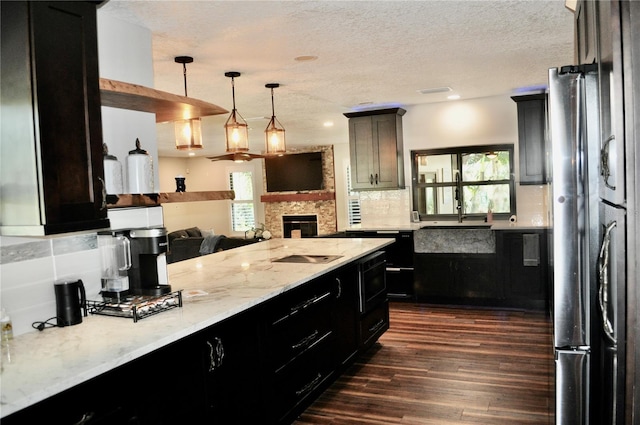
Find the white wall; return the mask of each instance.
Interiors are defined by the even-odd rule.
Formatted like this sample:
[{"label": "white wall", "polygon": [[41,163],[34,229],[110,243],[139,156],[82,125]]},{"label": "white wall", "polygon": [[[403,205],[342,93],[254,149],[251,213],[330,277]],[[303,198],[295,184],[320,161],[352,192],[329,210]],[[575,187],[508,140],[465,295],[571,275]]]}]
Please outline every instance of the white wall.
[{"label": "white wall", "polygon": [[[407,112],[403,117],[405,190],[361,192],[362,216],[364,226],[405,224],[409,221],[412,201],[411,184],[411,150],[490,144],[514,144],[517,212],[519,222],[536,226],[547,224],[547,212],[546,185],[529,185],[523,186],[519,185],[518,136],[517,107],[507,94],[500,96],[469,100],[464,100],[406,107]],[[161,158],[161,190],[175,190],[174,175],[181,174],[187,176],[187,190],[226,190],[226,177],[223,172],[227,161],[212,163],[207,160]],[[212,201],[220,204],[205,207],[185,204],[165,204],[165,222],[168,228],[173,229],[195,226],[208,226],[213,214],[222,222],[213,225],[217,233],[219,229],[230,228],[228,213],[219,212],[224,201]],[[338,231],[348,227],[346,196],[346,168],[349,163],[348,133],[343,140],[336,141],[334,148]],[[262,164],[255,161],[251,162],[257,166]],[[200,160],[205,162],[196,166]]]},{"label": "white wall", "polygon": [[[98,11],[98,34],[100,77],[149,87],[153,87],[153,72],[151,30],[105,16]],[[109,107],[102,107],[103,142],[107,144],[110,153],[117,157],[122,166],[125,192],[127,175],[126,159],[129,151],[134,150],[136,139],[140,140],[141,148],[147,151],[153,158],[154,170],[154,177],[156,192],[159,184],[157,141],[157,132],[155,118],[156,114]]]},{"label": "white wall", "polygon": [[[88,298],[96,299],[100,288],[100,260],[95,232],[73,233],[43,238],[0,237],[0,301],[12,319],[15,335],[34,331],[30,325],[35,321],[43,321],[55,316],[55,296],[52,284],[59,279],[82,279],[86,287]],[[102,16],[98,9],[98,35],[100,70],[100,77],[153,86],[153,71],[151,57],[151,35],[149,30]],[[126,156],[135,146],[135,139],[139,137],[143,147],[153,155],[157,165],[156,127],[154,114],[102,107],[103,137],[111,152],[117,156],[124,168]],[[157,226],[162,224],[161,207],[148,208],[129,208],[109,211],[112,228]],[[158,172],[156,167],[156,185],[158,182]]]},{"label": "white wall", "polygon": [[[253,172],[255,196],[258,200],[263,193],[262,182],[262,160],[255,160],[239,165],[231,161],[222,161],[214,162],[203,157],[185,158],[162,157],[159,162],[160,166],[160,192],[174,192],[176,188],[175,176],[181,175],[185,177],[186,192],[229,190],[227,175],[231,169],[245,168]],[[163,204],[164,218],[164,225],[170,231],[197,226],[202,229],[213,229],[216,234],[223,234],[228,236],[237,235],[231,231],[230,208],[231,201],[226,200]],[[264,223],[264,209],[262,203],[258,202],[256,206],[256,222]]]},{"label": "white wall", "polygon": [[519,176],[517,107],[509,95],[477,99],[455,101],[405,107],[407,111],[403,118],[405,184],[408,188],[402,191],[363,192],[361,196],[363,220],[363,225],[388,224],[401,224],[409,219],[409,211],[399,213],[393,206],[399,204],[404,208],[410,208],[412,202],[411,185],[411,151],[414,150],[490,144],[514,144],[517,213],[519,222],[538,226],[547,224],[547,191],[545,185],[519,185]]}]

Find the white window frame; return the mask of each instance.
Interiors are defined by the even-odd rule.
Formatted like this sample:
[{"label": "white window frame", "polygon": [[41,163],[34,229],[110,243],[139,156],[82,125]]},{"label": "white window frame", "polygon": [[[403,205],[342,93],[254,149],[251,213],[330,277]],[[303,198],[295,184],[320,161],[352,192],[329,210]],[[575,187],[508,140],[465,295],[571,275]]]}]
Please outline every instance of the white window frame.
[{"label": "white window frame", "polygon": [[230,201],[228,212],[229,214],[229,221],[230,235],[245,237],[245,231],[235,231],[233,227],[233,205],[238,204],[252,204],[253,206],[254,218],[253,216],[254,228],[258,220],[258,212],[257,208],[259,195],[257,191],[256,178],[256,168],[249,164],[236,164],[238,165],[228,166],[225,171],[227,187],[231,190],[231,173],[236,172],[250,172],[252,179],[252,186],[253,200],[238,200],[234,199]]},{"label": "white window frame", "polygon": [[349,164],[346,164],[346,192],[347,214],[348,223],[350,227],[354,225],[361,224],[362,220],[361,213],[361,206],[359,192],[352,191],[351,176],[351,169]]}]

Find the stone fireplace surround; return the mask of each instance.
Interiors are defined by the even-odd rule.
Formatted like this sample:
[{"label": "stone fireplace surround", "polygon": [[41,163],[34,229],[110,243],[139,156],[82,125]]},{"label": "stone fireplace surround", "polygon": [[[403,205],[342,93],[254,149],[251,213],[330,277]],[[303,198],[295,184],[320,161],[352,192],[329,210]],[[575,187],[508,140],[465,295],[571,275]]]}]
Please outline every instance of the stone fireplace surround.
[{"label": "stone fireplace surround", "polygon": [[[337,223],[335,193],[335,178],[333,145],[292,149],[288,151],[291,153],[316,152],[322,152],[324,190],[293,192],[269,192],[262,195],[261,200],[264,204],[265,216],[265,227],[272,233],[273,237],[280,238],[284,237],[283,221],[282,217],[289,215],[316,215],[318,219],[318,235],[334,233],[337,229]],[[266,176],[263,169],[263,186],[266,191]]]}]

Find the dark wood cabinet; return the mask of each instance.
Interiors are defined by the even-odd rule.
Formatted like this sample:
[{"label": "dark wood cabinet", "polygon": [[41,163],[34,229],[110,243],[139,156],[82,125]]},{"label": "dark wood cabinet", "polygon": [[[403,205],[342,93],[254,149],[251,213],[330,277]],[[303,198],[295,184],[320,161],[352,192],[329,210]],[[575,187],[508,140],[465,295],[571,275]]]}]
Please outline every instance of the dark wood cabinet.
[{"label": "dark wood cabinet", "polygon": [[519,158],[520,180],[521,185],[543,184],[546,183],[546,163],[545,146],[547,121],[546,102],[546,94],[532,94],[534,95],[514,96],[512,98],[517,104],[518,126],[518,138]]},{"label": "dark wood cabinet", "polygon": [[[201,420],[192,423],[237,424],[260,423],[263,411],[262,401],[261,372],[262,361],[259,354],[259,319],[254,312],[244,312],[210,328],[197,335],[197,351],[201,367],[199,377],[202,383],[202,394],[196,394],[196,397],[202,397],[204,401]],[[247,408],[247,400],[251,400],[251,408]]]},{"label": "dark wood cabinet", "polygon": [[316,395],[327,385],[358,350],[357,327],[357,316],[356,267],[352,265],[316,279],[302,286],[283,294],[265,305],[263,315],[265,322],[263,356],[265,360],[265,384],[268,416],[273,423],[287,423],[307,406]]},{"label": "dark wood cabinet", "polygon": [[545,229],[515,230],[496,230],[496,254],[449,254],[415,253],[415,285],[416,296],[419,301],[476,305],[489,305],[513,308],[527,308],[543,310],[547,307],[549,294],[547,234]]},{"label": "dark wood cabinet", "polygon": [[161,425],[191,423],[235,424],[289,424],[362,352],[372,345],[389,326],[388,302],[384,302],[363,318],[359,313],[357,267],[354,262],[328,273],[198,332],[3,419],[7,425],[42,422],[43,418],[55,425],[121,423]]},{"label": "dark wood cabinet", "polygon": [[402,125],[402,117],[406,111],[400,108],[392,108],[381,110],[357,112],[344,114],[349,120],[349,130],[351,173],[351,184],[353,190],[375,190],[404,188],[403,140]]},{"label": "dark wood cabinet", "polygon": [[501,261],[499,270],[504,290],[505,299],[509,300],[510,304],[515,307],[521,307],[545,309],[548,303],[549,295],[548,272],[547,235],[544,230],[538,231],[503,231],[497,232],[496,242]]},{"label": "dark wood cabinet", "polygon": [[108,227],[103,167],[101,109],[99,86],[96,11],[96,4],[91,2],[8,2],[1,7],[2,37],[2,103],[1,174],[3,185],[0,234],[42,235]]},{"label": "dark wood cabinet", "polygon": [[415,288],[417,300],[440,302],[465,302],[462,300],[474,300],[480,304],[484,300],[496,300],[502,298],[502,291],[497,282],[496,267],[496,255],[492,254],[416,254],[415,265]]},{"label": "dark wood cabinet", "polygon": [[358,325],[359,321],[358,306],[358,273],[356,265],[351,265],[343,268],[329,278],[334,280],[337,287],[336,304],[331,313],[333,326],[336,332],[336,358],[338,366],[342,368],[351,362],[360,348],[358,341]]}]

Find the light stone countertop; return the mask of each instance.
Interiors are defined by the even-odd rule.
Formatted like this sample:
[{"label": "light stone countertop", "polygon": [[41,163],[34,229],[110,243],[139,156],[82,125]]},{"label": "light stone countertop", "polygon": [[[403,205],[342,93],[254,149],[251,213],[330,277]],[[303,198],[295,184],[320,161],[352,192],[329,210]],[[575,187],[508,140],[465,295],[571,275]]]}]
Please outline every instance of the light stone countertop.
[{"label": "light stone countertop", "polygon": [[[221,321],[387,245],[393,242],[389,239],[370,239],[314,238],[310,239],[274,239],[168,265],[169,282],[173,291],[183,290],[183,307],[174,309],[135,322],[128,318],[88,315],[80,325],[36,331],[15,337],[7,350],[3,348],[0,396],[0,418],[29,406]],[[339,259],[326,264],[302,264],[275,262],[271,261],[291,254],[315,255],[342,255]],[[201,291],[207,295],[190,296],[190,293]]]}]

